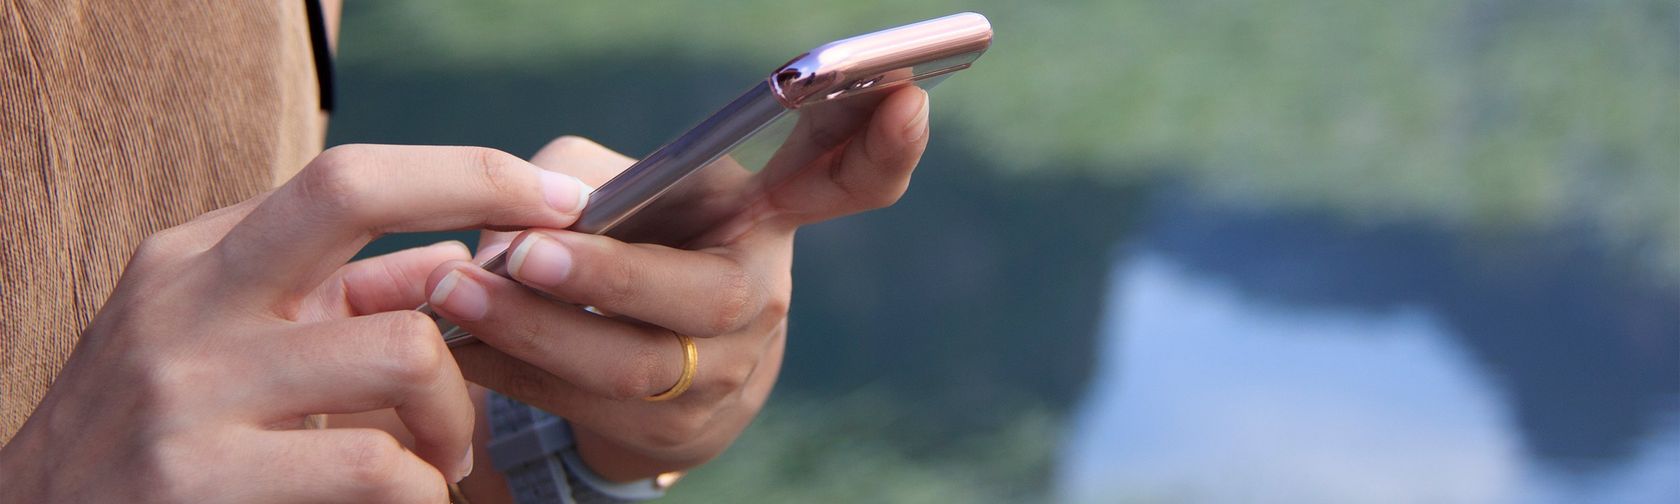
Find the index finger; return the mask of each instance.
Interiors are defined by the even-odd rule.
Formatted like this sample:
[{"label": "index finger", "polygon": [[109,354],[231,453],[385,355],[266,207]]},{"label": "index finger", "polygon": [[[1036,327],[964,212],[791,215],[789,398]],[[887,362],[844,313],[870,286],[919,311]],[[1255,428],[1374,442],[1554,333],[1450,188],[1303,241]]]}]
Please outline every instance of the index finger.
[{"label": "index finger", "polygon": [[386,233],[481,228],[566,227],[572,223],[586,202],[588,187],[574,177],[544,170],[509,154],[486,148],[370,145],[351,145],[329,149],[257,207],[211,250],[238,290],[271,300],[294,299],[316,286],[376,236]]}]

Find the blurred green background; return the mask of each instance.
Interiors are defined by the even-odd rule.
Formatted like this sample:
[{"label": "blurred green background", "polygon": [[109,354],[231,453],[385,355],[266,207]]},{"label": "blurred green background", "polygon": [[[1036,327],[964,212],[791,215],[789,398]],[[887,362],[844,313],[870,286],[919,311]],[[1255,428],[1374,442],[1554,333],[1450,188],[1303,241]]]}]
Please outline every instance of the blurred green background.
[{"label": "blurred green background", "polygon": [[[1110,273],[1137,249],[1176,251],[1171,230],[1212,219],[1193,233],[1227,236],[1301,219],[1349,244],[1399,243],[1370,253],[1398,255],[1421,243],[1441,261],[1356,263],[1331,276],[1282,259],[1257,262],[1228,275],[1256,298],[1323,305],[1351,291],[1313,287],[1376,274],[1431,286],[1404,300],[1468,317],[1542,320],[1529,338],[1555,337],[1556,354],[1502,366],[1500,356],[1533,349],[1507,328],[1461,324],[1469,347],[1516,396],[1594,394],[1542,378],[1557,360],[1581,353],[1579,334],[1677,355],[1680,268],[1680,5],[1670,0],[1272,1],[563,2],[352,2],[346,6],[339,46],[339,104],[329,141],[488,145],[526,156],[555,136],[577,133],[634,156],[649,152],[799,51],[836,38],[968,9],[988,15],[998,35],[988,55],[932,93],[934,142],[907,197],[895,208],[815,227],[800,234],[788,362],[771,405],[735,448],[672,491],[670,502],[1039,501],[1071,498],[1057,487],[1058,453],[1083,439],[1067,426],[1098,369]],[[1667,418],[1680,385],[1680,367],[1663,358],[1634,366],[1628,411]],[[1238,254],[1258,242],[1283,259],[1322,253],[1337,265],[1365,252],[1300,249],[1282,232],[1190,247],[1182,258]],[[1542,429],[1521,427],[1538,454],[1600,459],[1617,450],[1567,447]],[[1602,366],[1558,371],[1600,385],[1624,363],[1608,356]],[[1110,495],[1102,501],[1198,501],[1193,491]],[[1578,325],[1547,323],[1543,306],[1581,317]],[[1581,419],[1592,426],[1619,423],[1620,410]],[[424,236],[381,241],[387,249],[437,238]],[[1294,291],[1288,279],[1329,279]],[[1533,303],[1502,295],[1537,291]],[[1575,286],[1604,295],[1582,300]]]}]

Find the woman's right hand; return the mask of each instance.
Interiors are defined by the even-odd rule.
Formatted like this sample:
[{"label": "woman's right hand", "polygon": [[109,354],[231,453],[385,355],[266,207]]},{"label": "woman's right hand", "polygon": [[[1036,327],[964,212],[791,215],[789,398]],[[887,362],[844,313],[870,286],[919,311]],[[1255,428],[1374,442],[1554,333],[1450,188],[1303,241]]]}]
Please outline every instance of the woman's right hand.
[{"label": "woman's right hand", "polygon": [[[460,244],[436,245],[345,264],[372,237],[390,232],[477,228],[567,228],[583,204],[585,187],[575,179],[541,169],[511,155],[487,149],[446,147],[346,146],[324,152],[290,182],[275,191],[153,235],[136,250],[117,287],[87,329],[44,401],[0,454],[0,476],[8,502],[443,502],[446,478],[456,482],[470,471],[474,411],[463,379],[431,320],[411,309],[423,302],[426,275],[441,263],[470,257]],[[300,430],[306,415],[368,411],[394,407],[416,441],[411,453],[390,435],[373,429]]]}]

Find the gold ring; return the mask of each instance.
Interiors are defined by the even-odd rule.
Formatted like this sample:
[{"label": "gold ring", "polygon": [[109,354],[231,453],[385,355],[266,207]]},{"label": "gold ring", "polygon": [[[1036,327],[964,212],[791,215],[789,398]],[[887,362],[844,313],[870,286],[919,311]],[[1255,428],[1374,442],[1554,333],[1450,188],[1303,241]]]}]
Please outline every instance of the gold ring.
[{"label": "gold ring", "polygon": [[682,372],[675,385],[663,392],[643,398],[645,401],[654,402],[671,400],[685,393],[691,385],[695,374],[697,370],[698,360],[697,348],[691,337],[681,334],[676,334],[684,352],[684,364]]}]

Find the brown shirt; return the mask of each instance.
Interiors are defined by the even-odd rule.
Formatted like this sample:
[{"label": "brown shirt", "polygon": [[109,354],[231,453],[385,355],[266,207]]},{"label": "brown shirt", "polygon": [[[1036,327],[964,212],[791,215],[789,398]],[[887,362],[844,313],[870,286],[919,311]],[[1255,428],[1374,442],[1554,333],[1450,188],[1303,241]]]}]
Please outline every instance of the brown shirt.
[{"label": "brown shirt", "polygon": [[244,200],[288,178],[323,147],[324,123],[304,1],[105,1],[6,2],[0,21],[0,127],[5,139],[0,154],[0,204],[4,217],[0,229],[0,385],[0,445],[11,438],[40,401],[86,325],[110,293],[132,250],[143,237],[213,209]]}]

